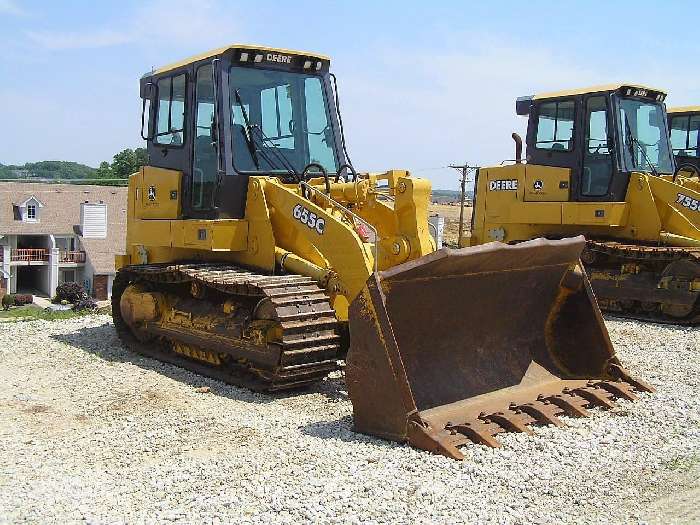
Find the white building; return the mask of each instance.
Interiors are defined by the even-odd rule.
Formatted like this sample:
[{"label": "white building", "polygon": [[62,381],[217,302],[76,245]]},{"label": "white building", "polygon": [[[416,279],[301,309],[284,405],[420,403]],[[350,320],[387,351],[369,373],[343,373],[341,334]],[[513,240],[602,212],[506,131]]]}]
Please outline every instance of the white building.
[{"label": "white building", "polygon": [[28,293],[54,296],[57,285],[63,282],[80,282],[96,299],[105,299],[111,296],[111,287],[114,274],[114,254],[123,252],[125,244],[127,188],[103,186],[0,182],[0,287],[11,293]]}]

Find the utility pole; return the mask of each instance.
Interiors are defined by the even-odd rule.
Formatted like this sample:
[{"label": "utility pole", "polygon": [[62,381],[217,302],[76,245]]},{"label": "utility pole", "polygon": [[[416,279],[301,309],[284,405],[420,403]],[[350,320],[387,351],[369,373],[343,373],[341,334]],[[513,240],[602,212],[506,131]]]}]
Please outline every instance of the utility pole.
[{"label": "utility pole", "polygon": [[449,165],[449,167],[460,171],[461,175],[460,179],[461,191],[460,216],[459,221],[458,246],[462,247],[462,242],[464,227],[464,209],[466,188],[467,176],[469,172],[470,172],[479,168],[475,166],[469,166],[466,162],[462,165]]}]

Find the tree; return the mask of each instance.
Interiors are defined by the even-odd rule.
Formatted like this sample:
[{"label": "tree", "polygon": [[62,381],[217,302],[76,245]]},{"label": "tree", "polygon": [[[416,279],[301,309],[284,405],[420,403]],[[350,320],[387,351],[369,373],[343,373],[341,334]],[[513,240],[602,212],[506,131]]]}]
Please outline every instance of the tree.
[{"label": "tree", "polygon": [[138,171],[142,167],[148,163],[148,157],[146,148],[135,148],[134,152],[136,159],[136,167],[135,171]]},{"label": "tree", "polygon": [[114,176],[109,162],[103,160],[100,164],[96,172],[96,177],[106,179],[113,178]]},{"label": "tree", "polygon": [[127,178],[135,171],[134,167],[136,164],[136,157],[134,152],[131,148],[127,148],[113,156],[113,161],[111,165],[111,169],[115,178]]},{"label": "tree", "polygon": [[147,164],[147,152],[145,148],[137,148],[134,150],[128,148],[114,155],[112,164],[111,165],[112,176],[116,178],[127,178],[132,174],[140,170],[141,167]]}]

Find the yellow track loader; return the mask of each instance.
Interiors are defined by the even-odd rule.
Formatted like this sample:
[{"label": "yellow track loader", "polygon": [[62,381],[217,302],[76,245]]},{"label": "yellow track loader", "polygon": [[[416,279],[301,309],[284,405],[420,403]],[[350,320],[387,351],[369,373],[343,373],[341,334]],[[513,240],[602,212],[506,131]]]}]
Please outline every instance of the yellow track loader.
[{"label": "yellow track loader", "polygon": [[700,177],[700,106],[687,106],[668,109],[670,136],[671,144],[676,164],[676,173],[685,177]]},{"label": "yellow track loader", "polygon": [[262,391],[289,390],[321,380],[346,360],[346,378],[357,430],[461,459],[457,446],[472,441],[497,447],[496,434],[506,431],[531,432],[529,424],[560,424],[559,414],[582,416],[590,406],[610,407],[614,399],[650,388],[630,377],[617,360],[585,275],[576,268],[584,239],[539,240],[511,247],[497,242],[471,249],[437,251],[428,229],[429,182],[398,170],[378,174],[356,173],[348,158],[329,59],[317,54],[234,44],[154,71],[141,78],[142,136],[147,142],[149,164],[129,178],[126,254],[118,256],[112,299],[115,328],[132,350],[235,384]]},{"label": "yellow track loader", "polygon": [[[639,85],[619,84],[521,97],[516,102],[516,113],[529,117],[526,144],[527,163],[521,160],[522,141],[515,133],[516,158],[513,164],[478,169],[471,237],[461,244],[473,246],[493,241],[514,243],[540,237],[553,239],[584,234],[588,242],[581,257],[601,309],[623,316],[651,321],[684,324],[700,324],[700,182],[697,171],[675,170],[662,91]],[[697,130],[694,136],[697,149]]]}]

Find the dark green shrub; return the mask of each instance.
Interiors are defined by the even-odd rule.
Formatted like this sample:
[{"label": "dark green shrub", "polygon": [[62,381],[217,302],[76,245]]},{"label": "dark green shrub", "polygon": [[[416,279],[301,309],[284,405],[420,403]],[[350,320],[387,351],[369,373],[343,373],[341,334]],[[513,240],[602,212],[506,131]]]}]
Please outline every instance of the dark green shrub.
[{"label": "dark green shrub", "polygon": [[2,298],[2,304],[3,310],[7,311],[10,307],[14,306],[15,302],[13,296],[8,294],[5,294]]},{"label": "dark green shrub", "polygon": [[79,300],[88,296],[84,288],[80,283],[74,282],[66,282],[59,285],[56,290],[56,294],[54,298],[54,303],[60,303],[65,300],[73,304],[77,303]]},{"label": "dark green shrub", "polygon": [[78,300],[74,305],[72,309],[75,311],[93,310],[97,308],[97,304],[94,299],[86,295]]}]

